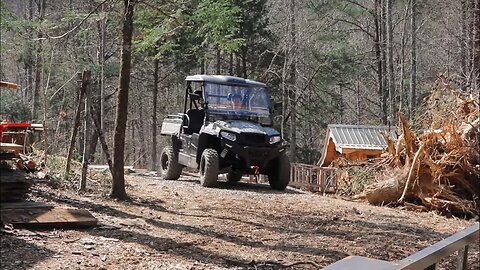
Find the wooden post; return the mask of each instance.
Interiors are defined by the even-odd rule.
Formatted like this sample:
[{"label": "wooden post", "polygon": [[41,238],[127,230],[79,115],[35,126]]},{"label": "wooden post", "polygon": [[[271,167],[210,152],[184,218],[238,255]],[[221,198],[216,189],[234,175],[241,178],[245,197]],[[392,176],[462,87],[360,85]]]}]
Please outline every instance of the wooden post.
[{"label": "wooden post", "polygon": [[79,97],[77,107],[75,112],[75,116],[73,128],[70,140],[70,145],[68,150],[67,159],[65,170],[65,178],[68,179],[69,174],[70,170],[71,160],[73,154],[73,150],[75,146],[75,142],[79,124],[80,120],[80,116],[82,101],[84,97],[87,86],[90,80],[90,71],[83,71],[83,73],[78,73],[80,85],[79,90]]},{"label": "wooden post", "polygon": [[86,190],[86,182],[88,167],[88,165],[90,157],[89,145],[90,125],[89,116],[90,96],[88,86],[85,92],[85,101],[84,124],[84,141],[82,161],[82,171],[80,184],[79,191],[85,192]]},{"label": "wooden post", "polygon": [[113,174],[113,168],[112,161],[106,140],[103,132],[101,128],[101,124],[99,119],[96,117],[96,113],[92,106],[90,109],[91,115],[92,121],[93,119],[94,127],[99,137],[103,152],[107,161],[108,166],[111,173]]}]

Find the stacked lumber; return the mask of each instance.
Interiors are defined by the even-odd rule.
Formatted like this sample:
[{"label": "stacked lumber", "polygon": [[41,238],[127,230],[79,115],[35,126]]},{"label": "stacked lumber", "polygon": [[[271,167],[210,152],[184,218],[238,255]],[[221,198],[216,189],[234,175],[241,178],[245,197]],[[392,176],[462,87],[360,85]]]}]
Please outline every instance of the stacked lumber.
[{"label": "stacked lumber", "polygon": [[451,86],[446,76],[440,76],[430,98],[427,102],[427,112],[423,117],[423,133],[417,135],[403,115],[399,115],[402,134],[395,143],[387,134],[383,134],[389,143],[388,154],[383,161],[390,166],[395,173],[390,178],[371,185],[366,188],[366,196],[368,201],[373,204],[401,203],[410,208],[418,210],[438,210],[445,214],[461,215],[474,217],[479,215],[480,173],[480,154],[479,103],[478,96],[471,94],[467,94]]},{"label": "stacked lumber", "polygon": [[28,177],[26,175],[23,171],[6,168],[0,168],[0,202],[8,202],[21,201],[25,199],[30,190],[32,184],[32,180]]}]

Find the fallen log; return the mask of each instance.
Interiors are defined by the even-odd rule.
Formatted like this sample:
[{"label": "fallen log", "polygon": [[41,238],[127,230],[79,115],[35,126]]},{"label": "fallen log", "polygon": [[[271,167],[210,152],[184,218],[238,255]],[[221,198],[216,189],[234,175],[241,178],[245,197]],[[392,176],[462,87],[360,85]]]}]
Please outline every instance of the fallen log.
[{"label": "fallen log", "polygon": [[367,186],[365,189],[365,194],[367,199],[370,204],[377,205],[383,205],[394,202],[397,202],[401,196],[406,182],[407,176],[405,172],[401,173],[398,173],[387,179]]}]

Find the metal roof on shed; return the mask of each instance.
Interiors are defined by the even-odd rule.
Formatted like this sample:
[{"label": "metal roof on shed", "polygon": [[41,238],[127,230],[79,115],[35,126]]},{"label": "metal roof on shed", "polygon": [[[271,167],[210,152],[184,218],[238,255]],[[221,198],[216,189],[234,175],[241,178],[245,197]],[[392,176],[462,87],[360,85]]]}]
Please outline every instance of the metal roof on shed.
[{"label": "metal roof on shed", "polygon": [[384,131],[391,134],[392,137],[396,137],[394,133],[392,128],[390,128],[390,133],[388,126],[379,126],[357,125],[343,125],[333,124],[328,126],[329,137],[334,141],[336,150],[341,153],[343,148],[366,149],[384,150],[387,146],[387,142],[380,132]]},{"label": "metal roof on shed", "polygon": [[192,75],[186,77],[186,81],[201,82],[210,82],[220,84],[228,85],[251,86],[262,87],[266,87],[266,84],[259,82],[251,80],[233,76],[217,75]]}]

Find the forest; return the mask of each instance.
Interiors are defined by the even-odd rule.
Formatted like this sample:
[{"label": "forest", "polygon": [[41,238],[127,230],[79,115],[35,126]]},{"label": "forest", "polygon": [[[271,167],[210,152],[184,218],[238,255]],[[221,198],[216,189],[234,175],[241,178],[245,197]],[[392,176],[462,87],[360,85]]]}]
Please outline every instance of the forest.
[{"label": "forest", "polygon": [[[347,265],[349,269],[372,269],[374,264],[385,269],[480,269],[478,255],[480,168],[480,0],[37,0],[0,0],[0,251],[1,269],[323,269]],[[334,136],[356,137],[340,130],[363,128],[366,135],[362,147]],[[247,92],[255,88],[257,96],[248,92],[250,110],[241,111],[242,97],[235,87]],[[208,118],[226,104],[234,117]],[[197,113],[197,128],[194,132],[190,112]],[[190,82],[202,82],[199,93]],[[210,96],[218,99],[217,103],[206,100]],[[177,125],[168,133],[168,123]],[[207,127],[218,132],[206,134]]]},{"label": "forest", "polygon": [[[21,85],[20,91],[2,91],[0,108],[2,117],[17,121],[31,121],[41,123],[47,128],[46,136],[42,141],[47,153],[81,160],[87,140],[90,163],[105,163],[100,144],[98,131],[88,115],[90,106],[109,147],[114,149],[114,166],[121,163],[155,170],[159,151],[167,143],[157,133],[163,117],[182,110],[186,75],[215,74],[231,75],[261,81],[269,86],[274,106],[274,124],[288,142],[290,160],[312,164],[318,162],[326,124],[364,124],[397,126],[399,112],[404,113],[413,126],[418,128],[425,111],[425,101],[439,75],[443,74],[466,93],[478,93],[480,45],[479,1],[387,0],[263,0],[253,1],[231,0],[136,0],[114,1],[1,0],[1,55],[0,78]],[[79,116],[83,125],[90,122],[88,129],[79,127],[75,142],[71,143],[71,131]],[[81,90],[82,80],[78,73],[89,73],[85,94]]]}]

